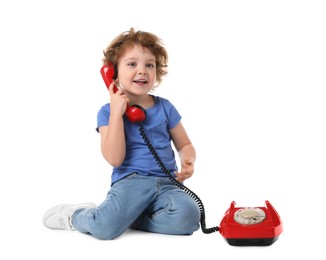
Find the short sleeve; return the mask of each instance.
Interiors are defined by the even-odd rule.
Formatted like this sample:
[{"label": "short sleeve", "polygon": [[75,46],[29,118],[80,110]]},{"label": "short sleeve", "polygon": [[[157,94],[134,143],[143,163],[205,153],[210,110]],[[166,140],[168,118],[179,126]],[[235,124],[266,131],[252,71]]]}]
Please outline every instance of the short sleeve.
[{"label": "short sleeve", "polygon": [[176,108],[170,101],[166,99],[162,99],[162,104],[169,122],[168,124],[168,128],[171,129],[175,127],[180,121],[181,120],[181,116],[177,109]]},{"label": "short sleeve", "polygon": [[97,115],[97,124],[96,131],[99,132],[99,128],[102,126],[108,126],[109,119],[110,115],[110,108],[109,104],[105,104],[107,105],[102,106]]}]

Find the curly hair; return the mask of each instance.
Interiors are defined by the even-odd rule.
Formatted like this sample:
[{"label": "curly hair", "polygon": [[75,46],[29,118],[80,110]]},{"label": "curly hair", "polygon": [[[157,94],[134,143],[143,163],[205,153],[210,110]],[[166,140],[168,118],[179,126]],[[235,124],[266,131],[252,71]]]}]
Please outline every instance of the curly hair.
[{"label": "curly hair", "polygon": [[[158,84],[160,84],[162,80],[163,76],[167,75],[167,69],[168,55],[163,43],[160,38],[153,34],[148,32],[140,31],[135,31],[132,27],[130,30],[122,33],[114,39],[107,48],[103,51],[104,57],[102,60],[104,64],[112,63],[117,73],[117,65],[119,58],[123,56],[127,50],[135,46],[135,45],[139,45],[147,49],[155,56],[156,62],[156,79]],[[117,74],[113,77],[116,78]]]}]

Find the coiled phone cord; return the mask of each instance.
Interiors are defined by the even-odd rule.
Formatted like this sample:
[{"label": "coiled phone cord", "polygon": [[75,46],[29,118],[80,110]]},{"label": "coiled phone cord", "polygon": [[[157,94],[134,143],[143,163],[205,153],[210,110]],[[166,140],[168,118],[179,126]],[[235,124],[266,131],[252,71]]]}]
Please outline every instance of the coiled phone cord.
[{"label": "coiled phone cord", "polygon": [[142,124],[139,123],[139,131],[142,138],[149,149],[151,153],[162,170],[169,178],[173,184],[182,190],[187,194],[193,198],[198,205],[200,210],[200,218],[201,228],[203,232],[203,233],[208,234],[215,232],[219,230],[219,227],[206,228],[205,211],[204,206],[200,198],[191,190],[181,183],[176,180],[170,173],[161,160],[156,151],[147,137]]}]

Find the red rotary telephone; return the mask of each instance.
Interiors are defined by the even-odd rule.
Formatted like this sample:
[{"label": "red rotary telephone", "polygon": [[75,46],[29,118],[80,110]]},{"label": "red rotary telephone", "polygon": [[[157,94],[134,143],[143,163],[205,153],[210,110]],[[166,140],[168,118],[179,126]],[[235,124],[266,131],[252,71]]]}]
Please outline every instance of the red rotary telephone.
[{"label": "red rotary telephone", "polygon": [[231,202],[230,208],[226,212],[220,224],[219,231],[224,238],[230,245],[237,246],[267,246],[272,244],[276,241],[283,230],[282,222],[278,213],[267,199],[265,202],[266,207],[235,207],[235,202]]}]

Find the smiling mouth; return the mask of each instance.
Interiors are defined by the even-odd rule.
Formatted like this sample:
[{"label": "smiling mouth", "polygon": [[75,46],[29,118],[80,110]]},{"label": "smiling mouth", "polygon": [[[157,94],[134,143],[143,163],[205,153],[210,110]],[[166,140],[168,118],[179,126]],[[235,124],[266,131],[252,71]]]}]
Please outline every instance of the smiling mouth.
[{"label": "smiling mouth", "polygon": [[135,80],[132,82],[139,84],[145,84],[149,82],[146,80]]}]

